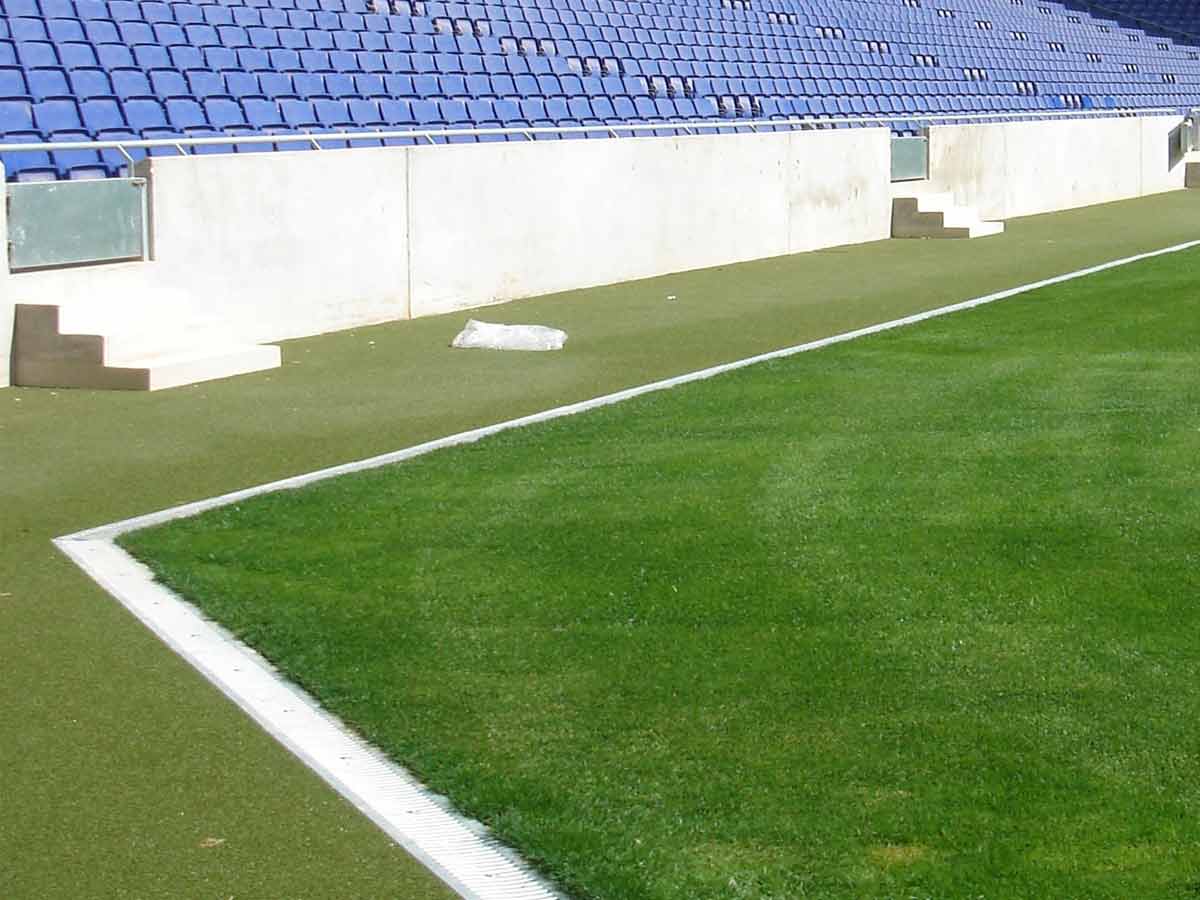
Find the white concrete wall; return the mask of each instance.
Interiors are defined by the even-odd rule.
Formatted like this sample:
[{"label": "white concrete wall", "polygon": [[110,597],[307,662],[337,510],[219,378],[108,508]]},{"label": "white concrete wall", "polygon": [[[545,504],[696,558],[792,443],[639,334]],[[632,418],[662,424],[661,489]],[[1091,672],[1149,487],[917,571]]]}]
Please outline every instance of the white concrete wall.
[{"label": "white concrete wall", "polygon": [[140,323],[151,346],[158,331],[174,332],[168,344],[182,343],[188,335],[206,330],[240,339],[269,341],[406,317],[407,313],[407,155],[384,148],[295,152],[153,158],[138,168],[149,180],[153,261],[17,274],[12,277],[14,293],[19,302],[64,303],[63,327],[72,331],[106,333],[112,321]]},{"label": "white concrete wall", "polygon": [[528,296],[888,237],[889,231],[889,136],[884,129],[473,145],[413,149],[410,164],[412,314],[425,315]]},{"label": "white concrete wall", "polygon": [[156,341],[176,344],[209,329],[240,339],[267,341],[493,303],[514,298],[889,236],[889,137],[884,129],[792,133],[513,143],[153,158],[138,170],[150,179],[154,261],[13,275],[13,293],[20,302],[63,304],[63,329],[85,333],[144,332],[149,350]]},{"label": "white concrete wall", "polygon": [[9,277],[7,243],[7,208],[5,188],[5,168],[0,162],[0,388],[10,386],[12,332],[14,309],[14,299]]},{"label": "white concrete wall", "polygon": [[[153,262],[0,275],[0,341],[7,345],[12,302],[61,303],[66,331],[122,335],[124,347],[174,346],[210,330],[238,340],[268,341],[471,307],[520,297],[889,237],[890,232],[889,135],[885,129],[844,130],[217,155],[147,160],[141,171],[150,178]],[[948,191],[989,218],[1006,218],[1182,188],[1185,166],[1169,160],[1167,142],[1176,116],[940,127],[931,130],[931,179],[923,188]]]},{"label": "white concrete wall", "polygon": [[1131,198],[1183,188],[1184,166],[1169,157],[1169,136],[1182,120],[1174,115],[1132,118],[1085,119],[931,127],[930,132],[930,175],[927,190],[952,193],[958,203],[975,207],[984,219],[1003,219]]}]

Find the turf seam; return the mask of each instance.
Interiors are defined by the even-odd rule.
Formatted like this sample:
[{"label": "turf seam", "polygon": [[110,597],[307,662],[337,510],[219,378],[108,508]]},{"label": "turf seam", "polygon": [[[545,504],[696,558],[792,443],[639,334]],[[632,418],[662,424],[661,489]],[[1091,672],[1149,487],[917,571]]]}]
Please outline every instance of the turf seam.
[{"label": "turf seam", "polygon": [[439,797],[321,708],[314,699],[279,675],[264,658],[155,580],[152,572],[117,546],[114,540],[124,533],[192,515],[268,493],[297,488],[334,477],[396,463],[439,449],[474,442],[502,431],[564,417],[772,360],[779,359],[962,311],[1135,262],[1200,246],[1199,239],[1104,263],[942,307],[501,422],[361,460],[330,467],[80,531],[53,539],[58,548],[272,735],[460,895],[471,900],[561,897],[554,888],[539,877],[512,851],[491,838],[484,826],[455,812],[445,798]]}]

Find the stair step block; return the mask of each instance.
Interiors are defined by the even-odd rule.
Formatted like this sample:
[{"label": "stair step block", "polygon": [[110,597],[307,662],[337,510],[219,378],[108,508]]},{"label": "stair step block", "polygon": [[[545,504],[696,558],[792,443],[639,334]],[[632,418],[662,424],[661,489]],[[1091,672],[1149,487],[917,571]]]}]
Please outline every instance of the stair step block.
[{"label": "stair step block", "polygon": [[220,337],[204,339],[194,335],[189,343],[176,332],[153,333],[149,328],[139,333],[123,332],[111,335],[62,333],[60,329],[61,309],[53,304],[16,304],[14,326],[12,380],[15,385],[29,386],[129,390],[156,390],[280,367],[282,354],[277,346],[247,344]]},{"label": "stair step block", "polygon": [[897,197],[893,199],[892,236],[896,238],[942,238],[947,239],[981,237],[1003,233],[1003,222],[983,222],[974,209],[955,205],[950,194],[921,194],[907,197]]}]

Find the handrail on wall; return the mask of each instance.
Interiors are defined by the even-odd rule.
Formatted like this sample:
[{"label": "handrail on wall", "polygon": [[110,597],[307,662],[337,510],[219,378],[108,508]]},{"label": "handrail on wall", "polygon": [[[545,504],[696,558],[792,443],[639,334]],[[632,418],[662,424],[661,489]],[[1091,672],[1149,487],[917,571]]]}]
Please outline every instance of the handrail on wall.
[{"label": "handrail on wall", "polygon": [[716,131],[755,132],[784,128],[799,130],[841,125],[865,125],[904,122],[922,126],[939,123],[984,123],[997,120],[1014,121],[1079,118],[1106,118],[1151,115],[1179,115],[1181,110],[1167,107],[1146,108],[1095,109],[920,115],[892,115],[746,120],[705,119],[651,123],[612,123],[578,126],[548,126],[446,129],[374,130],[327,132],[296,131],[264,135],[229,135],[220,137],[24,143],[0,143],[2,152],[115,149],[133,163],[129,150],[171,148],[186,156],[188,149],[216,146],[245,146],[307,142],[315,149],[325,149],[321,143],[403,138],[426,139],[431,144],[439,143],[436,138],[521,135],[532,138],[537,135],[561,135],[606,133],[611,137],[661,131],[688,134]]}]

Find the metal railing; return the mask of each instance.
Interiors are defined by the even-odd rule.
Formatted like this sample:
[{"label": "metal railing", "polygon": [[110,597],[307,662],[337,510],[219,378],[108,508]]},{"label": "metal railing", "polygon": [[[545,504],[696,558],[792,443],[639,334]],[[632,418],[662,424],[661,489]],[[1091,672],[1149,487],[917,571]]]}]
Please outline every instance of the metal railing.
[{"label": "metal railing", "polygon": [[513,134],[533,139],[539,136],[605,135],[612,138],[643,135],[662,136],[662,132],[687,135],[733,132],[756,133],[784,130],[828,129],[843,126],[891,126],[897,123],[910,123],[917,129],[944,123],[984,123],[1000,121],[1034,121],[1079,118],[1107,118],[1155,115],[1183,115],[1179,108],[1139,108],[920,114],[789,118],[783,119],[713,119],[669,121],[650,123],[610,123],[574,126],[519,126],[515,127],[410,129],[401,130],[369,129],[346,131],[297,131],[249,135],[228,135],[209,137],[22,143],[0,143],[0,152],[116,150],[131,164],[137,161],[129,150],[175,149],[182,156],[199,148],[266,145],[307,144],[314,150],[331,149],[323,145],[366,141],[423,140],[431,144],[443,144],[454,138],[507,137]]},{"label": "metal railing", "polygon": [[[432,145],[458,138],[557,137],[601,134],[617,137],[647,134],[754,133],[857,126],[910,124],[918,136],[891,136],[891,179],[895,182],[928,178],[929,153],[928,128],[938,123],[975,123],[1126,117],[1145,115],[1181,115],[1177,109],[1153,108],[1149,109],[1033,111],[1022,114],[1006,112],[918,115],[864,116],[744,120],[731,119],[571,126],[299,132],[195,138],[0,144],[0,151],[117,150],[132,168],[135,151],[170,150],[186,157],[209,147],[300,145],[322,150],[332,143],[342,146],[369,141],[376,146],[388,140],[427,141]],[[149,244],[146,184],[142,179],[99,178],[0,185],[0,199],[6,192],[10,208],[8,258],[13,271],[145,258]],[[1200,123],[1200,110],[1195,110],[1193,120],[1183,121],[1177,130],[1178,147],[1186,148]]]}]

